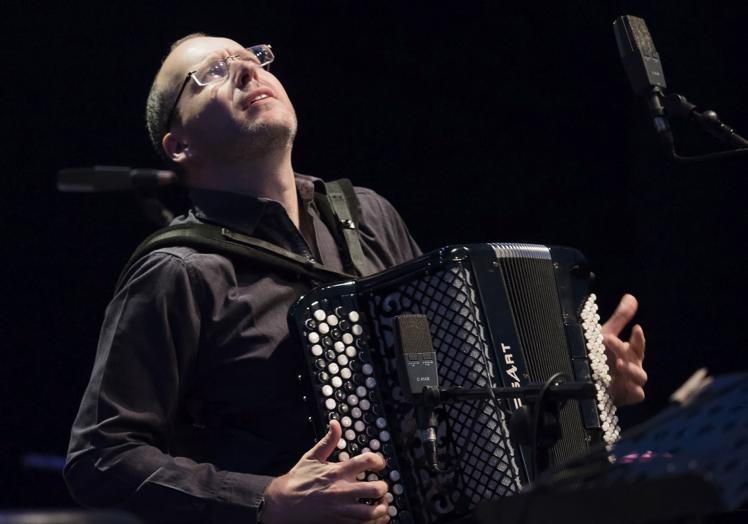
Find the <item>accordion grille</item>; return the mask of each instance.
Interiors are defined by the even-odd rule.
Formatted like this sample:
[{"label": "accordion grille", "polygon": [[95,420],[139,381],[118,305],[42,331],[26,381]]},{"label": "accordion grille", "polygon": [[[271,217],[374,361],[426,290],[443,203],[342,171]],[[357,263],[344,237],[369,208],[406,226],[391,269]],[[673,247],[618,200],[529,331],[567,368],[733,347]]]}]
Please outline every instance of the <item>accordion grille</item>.
[{"label": "accordion grille", "polygon": [[[390,409],[401,410],[408,405],[397,401],[400,392],[394,360],[393,317],[405,313],[417,313],[427,316],[439,362],[439,379],[443,387],[483,388],[496,382],[484,321],[480,317],[470,271],[465,266],[452,266],[406,282],[397,287],[373,294],[371,317],[374,321],[387,374],[388,388],[393,392]],[[416,486],[420,497],[430,512],[443,513],[470,509],[482,500],[506,496],[519,491],[519,476],[503,413],[487,402],[464,402],[450,405],[444,409],[439,432],[453,450],[456,463],[450,464],[454,474]],[[410,467],[414,470],[416,479],[431,477],[424,471],[418,473],[419,446],[413,446],[414,455]],[[453,494],[448,501],[439,492]]]}]

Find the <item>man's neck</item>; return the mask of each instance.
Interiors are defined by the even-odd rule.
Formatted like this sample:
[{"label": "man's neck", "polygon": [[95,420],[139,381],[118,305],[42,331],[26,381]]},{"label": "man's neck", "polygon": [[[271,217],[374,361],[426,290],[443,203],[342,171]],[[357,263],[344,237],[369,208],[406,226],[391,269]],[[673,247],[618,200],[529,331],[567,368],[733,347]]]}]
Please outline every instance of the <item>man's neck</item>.
[{"label": "man's neck", "polygon": [[222,191],[227,191],[271,199],[279,202],[285,209],[294,225],[299,229],[299,210],[298,199],[293,168],[289,154],[281,157],[256,159],[251,162],[239,164],[213,164],[196,169],[188,175],[188,183],[189,187]]}]

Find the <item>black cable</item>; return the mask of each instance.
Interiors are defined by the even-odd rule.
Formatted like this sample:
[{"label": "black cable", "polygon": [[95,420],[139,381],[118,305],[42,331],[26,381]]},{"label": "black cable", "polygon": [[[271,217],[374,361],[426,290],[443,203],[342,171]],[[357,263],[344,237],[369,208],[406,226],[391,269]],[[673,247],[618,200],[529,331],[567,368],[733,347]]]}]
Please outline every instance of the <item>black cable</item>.
[{"label": "black cable", "polygon": [[705,161],[716,160],[741,156],[748,155],[748,148],[737,149],[695,156],[690,156],[686,157],[678,155],[674,150],[670,152],[671,158],[680,163],[695,163]]},{"label": "black cable", "polygon": [[533,482],[538,476],[538,436],[540,424],[540,419],[543,409],[544,398],[547,394],[551,386],[560,378],[569,379],[566,373],[558,372],[545,381],[540,391],[533,407],[533,423],[531,427],[531,451],[533,470]]}]

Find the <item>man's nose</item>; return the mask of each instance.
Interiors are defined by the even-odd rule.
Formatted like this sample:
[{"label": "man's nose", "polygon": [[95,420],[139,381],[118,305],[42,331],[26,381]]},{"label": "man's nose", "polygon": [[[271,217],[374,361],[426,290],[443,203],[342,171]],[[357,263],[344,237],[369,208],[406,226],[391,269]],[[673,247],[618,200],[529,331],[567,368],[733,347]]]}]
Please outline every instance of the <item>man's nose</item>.
[{"label": "man's nose", "polygon": [[257,79],[258,71],[260,66],[251,62],[242,60],[237,60],[235,65],[238,69],[236,75],[236,84],[239,89],[245,89],[253,79]]}]

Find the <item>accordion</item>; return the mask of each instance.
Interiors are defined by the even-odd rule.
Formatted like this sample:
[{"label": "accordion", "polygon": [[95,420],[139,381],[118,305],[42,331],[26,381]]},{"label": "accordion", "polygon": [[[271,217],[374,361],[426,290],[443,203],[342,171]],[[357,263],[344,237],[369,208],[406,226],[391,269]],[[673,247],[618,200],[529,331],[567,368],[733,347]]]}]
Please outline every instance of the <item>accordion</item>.
[{"label": "accordion", "polygon": [[321,286],[299,299],[290,312],[291,329],[300,339],[309,372],[307,397],[318,437],[325,433],[328,420],[339,419],[344,433],[331,460],[343,461],[366,450],[383,454],[387,468],[368,475],[368,480],[385,479],[390,488],[386,496],[392,521],[404,523],[445,522],[469,513],[480,502],[517,493],[532,478],[529,449],[510,440],[506,417],[522,405],[518,400],[472,400],[437,407],[437,444],[443,467],[437,472],[427,467],[412,404],[405,399],[396,360],[394,322],[400,314],[418,314],[427,317],[442,388],[474,388],[513,387],[545,381],[560,371],[575,381],[593,383],[596,397],[565,403],[558,414],[561,437],[548,451],[549,466],[560,464],[599,443],[613,443],[619,432],[615,409],[607,393],[608,373],[595,297],[588,292],[592,275],[583,254],[571,248],[523,244],[471,244],[445,247],[370,277]]}]

